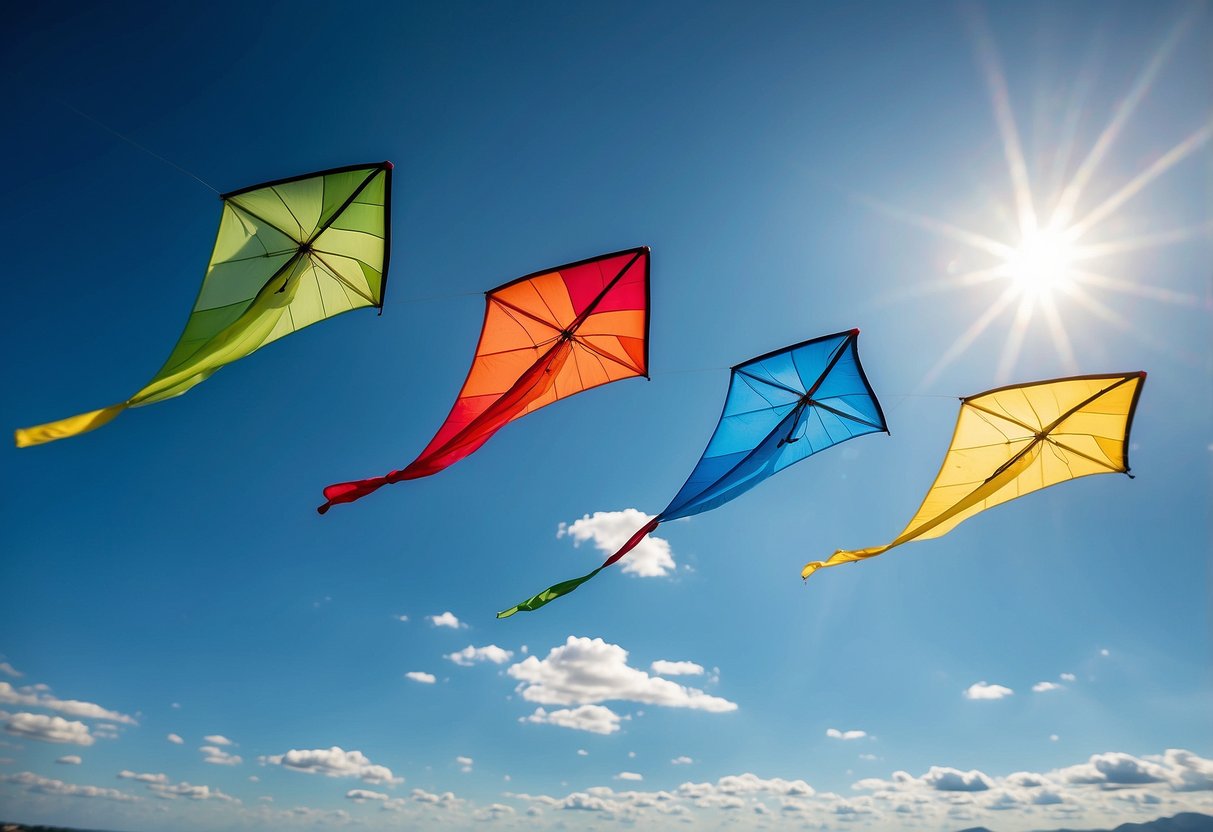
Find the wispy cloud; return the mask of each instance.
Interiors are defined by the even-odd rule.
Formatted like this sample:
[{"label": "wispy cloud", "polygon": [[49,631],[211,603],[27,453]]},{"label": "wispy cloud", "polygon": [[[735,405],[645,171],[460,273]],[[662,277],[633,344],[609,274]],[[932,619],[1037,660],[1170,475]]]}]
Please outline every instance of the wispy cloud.
[{"label": "wispy cloud", "polygon": [[328,749],[290,750],[283,754],[258,757],[259,763],[277,765],[291,770],[337,778],[352,777],[371,784],[397,784],[403,782],[403,778],[394,776],[388,767],[373,764],[362,752],[354,750],[346,751],[336,745]]},{"label": "wispy cloud", "polygon": [[683,755],[675,758],[670,761],[672,765],[691,765],[694,761],[691,757]]},{"label": "wispy cloud", "polygon": [[674,708],[685,708],[720,713],[737,710],[737,704],[653,675],[627,665],[628,654],[625,649],[600,639],[569,636],[564,645],[552,648],[544,660],[532,655],[509,668],[507,673],[519,682],[517,689],[525,700],[546,705],[571,705],[594,704],[612,700],[631,701]]},{"label": "wispy cloud", "polygon": [[24,674],[14,668],[11,664],[6,661],[0,661],[0,672],[14,678],[22,678]]},{"label": "wispy cloud", "polygon": [[29,772],[22,772],[17,774],[7,775],[0,775],[0,782],[12,783],[30,792],[48,795],[110,800],[120,802],[136,802],[138,798],[115,789],[86,785],[69,784],[59,780],[45,777]]},{"label": "wispy cloud", "polygon": [[667,676],[690,675],[703,675],[705,671],[704,666],[688,661],[676,661],[658,660],[651,663],[651,669],[655,674]]},{"label": "wispy cloud", "polygon": [[82,762],[82,758],[78,755],[64,755],[55,760],[55,764],[72,765],[80,765]]},{"label": "wispy cloud", "polygon": [[[575,708],[547,711],[542,707],[537,708],[533,714],[523,717],[518,721],[539,724],[547,724],[604,735],[612,734],[620,730],[621,717],[605,706],[597,705],[583,705]],[[584,750],[579,750],[579,754],[586,756]]]},{"label": "wispy cloud", "polygon": [[866,731],[856,729],[843,731],[835,728],[828,728],[825,733],[827,737],[846,741],[862,739],[868,736]]},{"label": "wispy cloud", "polygon": [[1038,693],[1054,691],[1063,689],[1063,685],[1048,681],[1042,681],[1032,685],[1032,691]]},{"label": "wispy cloud", "polygon": [[239,764],[243,761],[241,756],[228,753],[226,750],[217,746],[202,746],[199,750],[203,755],[204,762],[217,765],[225,765],[230,766]]},{"label": "wispy cloud", "polygon": [[433,627],[457,629],[466,627],[452,612],[447,611],[437,615],[431,615],[426,617]]},{"label": "wispy cloud", "polygon": [[964,697],[971,700],[998,700],[1013,695],[1013,690],[1007,687],[997,684],[991,684],[984,681],[980,681],[972,685],[964,691]]},{"label": "wispy cloud", "polygon": [[436,681],[436,677],[432,674],[422,671],[409,671],[404,674],[406,678],[419,683],[426,684],[434,684]]},{"label": "wispy cloud", "polygon": [[228,746],[233,745],[233,741],[222,735],[208,735],[203,738],[206,743],[219,746]]},{"label": "wispy cloud", "polygon": [[[561,523],[558,528],[557,538],[570,537],[576,546],[590,540],[598,551],[608,556],[613,554],[629,540],[637,531],[653,518],[635,509],[630,508],[620,511],[599,511],[571,523]],[[668,541],[650,534],[619,562],[623,572],[640,577],[662,577],[677,567]]]},{"label": "wispy cloud", "polygon": [[127,725],[137,725],[136,720],[131,716],[107,709],[93,703],[76,700],[61,700],[51,694],[45,685],[29,686],[17,689],[7,682],[0,682],[0,704],[14,705],[49,710],[78,718],[107,720]]},{"label": "wispy cloud", "polygon": [[506,663],[513,657],[514,653],[491,644],[481,647],[476,647],[469,645],[462,650],[446,655],[447,659],[460,666],[470,666],[477,663],[489,662],[500,665]]},{"label": "wispy cloud", "polygon": [[52,743],[67,743],[90,747],[95,741],[86,724],[78,721],[70,721],[58,716],[26,713],[11,714],[4,727],[8,733],[15,735]]},{"label": "wispy cloud", "polygon": [[166,735],[166,740],[171,743],[179,745],[185,743],[182,737],[174,733],[170,733]]}]

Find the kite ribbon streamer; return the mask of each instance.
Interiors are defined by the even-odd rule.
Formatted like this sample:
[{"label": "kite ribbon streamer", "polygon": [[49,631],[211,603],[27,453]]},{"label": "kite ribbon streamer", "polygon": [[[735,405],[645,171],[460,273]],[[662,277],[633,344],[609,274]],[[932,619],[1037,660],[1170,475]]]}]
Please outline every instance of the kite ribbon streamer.
[{"label": "kite ribbon streamer", "polygon": [[432,475],[475,450],[503,426],[515,418],[535,401],[547,393],[570,355],[572,342],[570,338],[560,338],[554,346],[520,378],[511,389],[448,441],[433,451],[420,457],[405,468],[383,476],[331,485],[323,490],[327,502],[316,509],[324,515],[332,505],[356,501],[385,485]]},{"label": "kite ribbon streamer", "polygon": [[987,499],[1030,468],[1043,449],[1037,440],[1030,445],[1018,456],[961,501],[937,517],[922,525],[908,529],[892,542],[886,545],[857,550],[838,550],[827,560],[807,563],[802,570],[802,578],[807,580],[817,569],[858,561],[879,555],[894,547],[916,538]]},{"label": "kite ribbon streamer", "polygon": [[507,610],[498,613],[496,617],[500,619],[509,617],[520,611],[533,611],[560,597],[573,591],[581,585],[595,577],[599,572],[615,563],[637,546],[646,536],[657,528],[662,518],[658,516],[653,518],[639,530],[616,552],[597,568],[583,576],[556,584]]}]

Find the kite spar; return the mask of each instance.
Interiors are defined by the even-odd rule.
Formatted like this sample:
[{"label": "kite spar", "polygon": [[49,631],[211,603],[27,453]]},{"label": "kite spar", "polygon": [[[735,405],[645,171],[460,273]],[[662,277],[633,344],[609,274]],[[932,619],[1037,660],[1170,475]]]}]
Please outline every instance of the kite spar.
[{"label": "kite spar", "polygon": [[626,555],[662,522],[690,516],[713,509],[745,493],[767,477],[826,448],[868,433],[888,432],[884,415],[859,361],[856,329],[807,341],[754,358],[733,368],[722,415],[701,459],[671,503],[630,538],[616,553],[587,575],[560,583],[496,615],[502,619],[521,611],[533,611],[574,590]]},{"label": "kite spar", "polygon": [[606,383],[637,376],[648,377],[649,248],[642,247],[604,255],[524,276],[487,292],[484,323],[470,372],[445,422],[422,453],[408,466],[379,477],[330,485],[323,490],[326,502],[317,509],[323,515],[333,504],[353,502],[388,484],[433,475],[474,452],[506,424],[555,401]]},{"label": "kite spar", "polygon": [[839,550],[826,560],[807,563],[801,572],[805,579],[821,568],[872,558],[911,540],[940,537],[966,519],[986,509],[1043,488],[1091,474],[1129,473],[1128,444],[1133,415],[1147,373],[1082,376],[1003,387],[963,399],[951,445],[936,479],[913,519],[899,536],[888,545],[858,550]]},{"label": "kite spar", "polygon": [[87,432],[104,425],[126,410],[181,395],[222,367],[282,337],[317,322],[357,308],[382,307],[389,255],[391,162],[339,168],[261,184],[222,195],[223,208],[214,248],[196,301],[184,331],[165,364],[145,387],[121,404],[15,432],[17,447],[41,444]]}]

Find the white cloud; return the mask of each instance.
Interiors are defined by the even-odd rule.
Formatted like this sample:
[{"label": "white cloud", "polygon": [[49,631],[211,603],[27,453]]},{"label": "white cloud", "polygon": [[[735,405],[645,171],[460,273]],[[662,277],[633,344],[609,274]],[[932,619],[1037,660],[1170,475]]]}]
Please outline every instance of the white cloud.
[{"label": "white cloud", "polygon": [[91,719],[102,719],[129,725],[137,724],[133,717],[110,710],[93,703],[76,700],[61,700],[49,693],[45,685],[29,686],[17,689],[7,682],[0,682],[0,704],[17,705],[55,711],[73,717]]},{"label": "white cloud", "polygon": [[670,761],[672,765],[688,765],[694,763],[693,759],[688,756],[683,755],[673,759]]},{"label": "white cloud", "polygon": [[54,763],[68,765],[80,765],[82,762],[82,758],[78,755],[65,755],[56,759]]},{"label": "white cloud", "polygon": [[[576,753],[580,756],[588,756],[589,752],[587,750],[583,749],[578,749]],[[541,710],[543,709],[538,709]]]},{"label": "white cloud", "polygon": [[[630,507],[622,511],[605,512],[599,511],[571,523],[561,523],[558,528],[557,538],[571,537],[575,546],[591,540],[596,548],[605,555],[612,555],[628,541],[635,533],[650,521],[653,517]],[[649,534],[620,561],[622,572],[642,577],[656,577],[665,575],[676,568],[669,541]]]},{"label": "white cloud", "polygon": [[1101,648],[1099,651],[1099,655],[1102,657],[1109,657],[1110,653],[1109,649],[1105,648]]},{"label": "white cloud", "polygon": [[642,781],[643,777],[641,774],[633,772],[625,771],[615,775],[615,779],[629,781]]},{"label": "white cloud", "polygon": [[547,705],[595,704],[611,700],[620,700],[721,713],[738,709],[734,703],[647,673],[627,665],[628,652],[619,646],[607,643],[600,638],[591,639],[569,636],[564,645],[552,648],[544,660],[532,655],[508,668],[508,674],[519,681],[517,689],[525,700]]},{"label": "white cloud", "polygon": [[421,671],[410,671],[403,674],[410,680],[424,684],[434,684],[436,681],[436,677],[432,674]]},{"label": "white cloud", "polygon": [[[599,705],[583,705],[572,709],[560,709],[549,712],[540,707],[530,716],[520,718],[520,722],[555,725],[561,727],[605,735],[617,732],[620,728],[621,718],[607,707]],[[577,752],[584,757],[587,752],[582,749]]]},{"label": "white cloud", "polygon": [[368,801],[386,801],[390,799],[387,794],[362,789],[352,789],[347,792],[345,797],[357,803],[362,803]]},{"label": "white cloud", "polygon": [[1059,741],[1060,738],[1058,734],[1051,734],[1049,737],[1050,741],[1055,742]]},{"label": "white cloud", "polygon": [[374,764],[358,750],[345,751],[334,745],[331,749],[289,750],[285,754],[266,756],[257,759],[264,764],[281,765],[286,768],[311,774],[321,774],[328,777],[355,777],[373,785],[384,784],[397,784],[403,782],[403,778],[395,777],[389,768]]},{"label": "white cloud", "polygon": [[123,770],[116,776],[120,779],[127,779],[146,784],[166,784],[170,781],[165,773],[138,773],[128,770]]},{"label": "white cloud", "polygon": [[78,721],[70,721],[57,716],[50,716],[39,714],[17,713],[11,715],[5,725],[7,733],[53,743],[70,743],[90,747],[95,741],[86,724]]},{"label": "white cloud", "polygon": [[701,665],[688,661],[676,661],[656,660],[651,665],[651,669],[655,674],[668,676],[687,675],[701,675],[706,671]]},{"label": "white cloud", "polygon": [[165,736],[168,742],[179,745],[185,743],[182,737],[174,733],[170,733]]},{"label": "white cloud", "polygon": [[1064,689],[1062,685],[1048,681],[1043,681],[1033,684],[1032,691],[1039,693]]},{"label": "white cloud", "polygon": [[1060,674],[1060,677],[1063,681],[1072,682],[1076,681],[1076,674],[1064,672]]},{"label": "white cloud", "polygon": [[825,733],[827,737],[846,741],[862,739],[868,736],[865,730],[853,730],[841,731],[835,728],[828,728]]},{"label": "white cloud", "polygon": [[243,761],[241,756],[231,754],[217,746],[202,746],[199,750],[203,754],[204,762],[219,765],[238,765]]},{"label": "white cloud", "polygon": [[58,796],[68,796],[86,798],[106,799],[121,802],[132,802],[139,799],[116,789],[105,788],[94,786],[69,784],[59,780],[48,778],[29,772],[22,772],[14,775],[0,775],[0,782],[14,783],[27,791]]},{"label": "white cloud", "polygon": [[514,655],[512,651],[506,650],[495,645],[491,644],[483,647],[476,647],[469,645],[462,650],[446,655],[447,659],[460,666],[470,666],[479,662],[489,662],[499,665],[508,662]]},{"label": "white cloud", "polygon": [[457,756],[454,761],[460,766],[460,770],[464,773],[471,773],[474,762],[472,758],[464,756]]},{"label": "white cloud", "polygon": [[237,799],[217,789],[212,788],[206,785],[193,785],[185,781],[175,784],[150,783],[147,787],[159,797],[172,800],[181,797],[194,801],[213,800],[231,803],[240,803]]},{"label": "white cloud", "polygon": [[20,678],[24,676],[24,673],[18,671],[8,662],[0,662],[0,672],[14,678]]},{"label": "white cloud", "polygon": [[985,774],[977,770],[972,770],[965,772],[949,767],[932,766],[922,780],[925,784],[938,791],[952,791],[963,792],[984,791],[990,789],[993,784],[992,780]]},{"label": "white cloud", "polygon": [[409,620],[409,616],[404,614],[397,614],[392,617],[396,620],[403,623],[407,623]]},{"label": "white cloud", "polygon": [[965,698],[972,700],[997,700],[1013,695],[1013,690],[1004,686],[996,684],[989,684],[985,681],[981,681],[973,684],[964,691]]},{"label": "white cloud", "polygon": [[220,735],[210,735],[203,738],[205,742],[211,745],[222,746],[227,746],[234,745],[232,741],[224,736]]},{"label": "white cloud", "polygon": [[451,612],[447,611],[439,615],[426,616],[433,627],[442,627],[456,629],[467,627]]}]

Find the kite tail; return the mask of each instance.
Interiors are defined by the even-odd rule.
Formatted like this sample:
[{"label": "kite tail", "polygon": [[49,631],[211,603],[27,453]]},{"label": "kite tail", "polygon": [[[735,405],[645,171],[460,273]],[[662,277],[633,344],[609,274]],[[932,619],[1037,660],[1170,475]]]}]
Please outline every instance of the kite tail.
[{"label": "kite tail", "polygon": [[562,596],[570,593],[596,576],[599,572],[615,563],[633,549],[650,533],[656,529],[662,519],[658,516],[652,519],[632,536],[623,546],[595,570],[583,576],[556,584],[508,609],[497,613],[497,619],[507,618],[521,611],[533,611]]},{"label": "kite tail", "polygon": [[49,423],[27,428],[16,429],[14,433],[16,445],[18,448],[42,444],[78,435],[101,427],[115,418],[129,406],[127,402]]},{"label": "kite tail", "polygon": [[350,503],[372,493],[383,486],[397,481],[396,471],[389,475],[331,485],[324,488],[323,493],[326,499],[325,503],[317,508],[318,513],[324,515],[334,504]]},{"label": "kite tail", "polygon": [[888,545],[858,550],[838,550],[826,560],[807,563],[803,568],[801,573],[802,579],[807,580],[814,572],[820,568],[835,566],[845,563],[855,562],[882,554],[897,544]]}]

